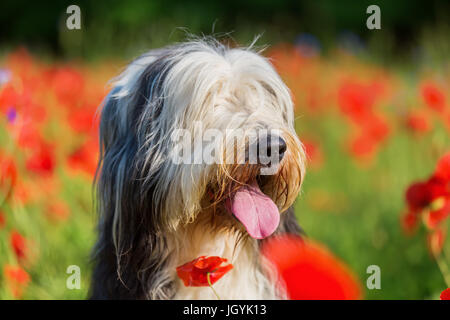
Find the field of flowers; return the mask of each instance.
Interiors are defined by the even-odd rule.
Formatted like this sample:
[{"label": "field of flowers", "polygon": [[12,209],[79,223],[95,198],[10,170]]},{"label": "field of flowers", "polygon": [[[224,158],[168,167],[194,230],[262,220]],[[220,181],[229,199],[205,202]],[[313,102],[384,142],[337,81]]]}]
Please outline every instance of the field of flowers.
[{"label": "field of flowers", "polygon": [[[450,208],[450,76],[448,66],[402,68],[391,65],[382,66],[339,49],[328,58],[288,45],[280,45],[268,50],[267,54],[291,89],[296,106],[296,125],[298,134],[304,143],[309,159],[308,170],[301,195],[296,204],[296,213],[300,223],[309,237],[325,245],[352,270],[365,288],[368,266],[375,265],[381,269],[381,289],[364,289],[364,297],[368,299],[438,299],[441,291],[450,286],[450,245],[447,236]],[[92,200],[92,179],[95,172],[98,152],[97,133],[98,126],[97,109],[108,90],[107,81],[119,72],[126,62],[79,63],[46,62],[32,55],[22,48],[0,58],[0,299],[81,299],[86,297],[91,267],[89,261],[90,251],[94,241],[96,217]],[[71,265],[78,265],[81,271],[81,290],[70,290],[66,287],[67,269]]]}]

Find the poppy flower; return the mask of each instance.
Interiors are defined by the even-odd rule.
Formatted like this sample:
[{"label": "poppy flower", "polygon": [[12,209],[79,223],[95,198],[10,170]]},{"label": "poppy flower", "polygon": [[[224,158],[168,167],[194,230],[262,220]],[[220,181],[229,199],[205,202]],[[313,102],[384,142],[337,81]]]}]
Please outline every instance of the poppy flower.
[{"label": "poppy flower", "polygon": [[445,109],[445,96],[443,90],[442,90],[435,84],[430,82],[425,84],[421,87],[421,92],[423,100],[424,100],[428,107],[438,112],[443,112]]},{"label": "poppy flower", "polygon": [[11,67],[10,69],[15,73],[19,74],[22,78],[27,76],[27,75],[31,74],[31,70],[35,62],[29,52],[23,46],[8,55],[6,61],[6,65]]},{"label": "poppy flower", "polygon": [[48,114],[47,113],[47,109],[43,106],[39,104],[32,102],[34,103],[29,103],[29,104],[26,109],[22,110],[22,112],[23,122],[27,123],[40,124],[44,123],[47,118]]},{"label": "poppy flower", "polygon": [[435,206],[437,207],[436,209],[425,212],[424,217],[424,222],[426,226],[430,229],[434,229],[435,228],[445,220],[450,214],[450,199],[443,199],[441,198],[437,203]]},{"label": "poppy flower", "polygon": [[51,85],[60,103],[61,103],[69,107],[77,106],[76,105],[79,100],[80,96],[82,96],[85,85],[84,79],[81,73],[75,69],[71,67],[62,67],[57,69],[49,71],[49,76],[51,80]]},{"label": "poppy flower", "polygon": [[349,147],[351,154],[357,158],[362,159],[371,159],[376,150],[376,142],[369,136],[365,134],[363,134],[353,138],[350,142]]},{"label": "poppy flower", "polygon": [[441,294],[440,295],[440,299],[443,300],[450,300],[450,288],[446,288],[448,289],[443,290]]},{"label": "poppy flower", "polygon": [[335,300],[358,299],[362,298],[361,285],[347,266],[323,246],[311,241],[292,236],[285,235],[267,240],[264,244],[262,250],[263,254],[275,267],[285,284],[289,298],[295,300]]},{"label": "poppy flower", "polygon": [[29,124],[31,125],[22,126],[19,131],[17,135],[17,141],[18,145],[22,148],[33,149],[38,148],[41,143],[42,139],[42,136],[39,130],[33,124]]},{"label": "poppy flower", "polygon": [[[216,256],[212,256],[208,257],[205,256],[201,256],[176,268],[177,273],[178,277],[182,280],[185,286],[199,287],[212,285],[225,275],[229,271],[233,268],[232,264],[227,263],[227,259]],[[208,279],[208,274],[209,276],[209,282]]]},{"label": "poppy flower", "polygon": [[404,231],[407,235],[412,235],[417,227],[419,220],[419,214],[413,211],[411,211],[401,217],[401,225]]},{"label": "poppy flower", "polygon": [[26,166],[27,170],[37,174],[46,176],[52,174],[55,166],[55,161],[53,151],[50,146],[44,143],[41,143],[39,148],[28,158],[26,162]]},{"label": "poppy flower", "polygon": [[447,181],[437,175],[433,175],[427,180],[426,184],[430,198],[431,202],[432,201],[441,197],[445,197],[450,196],[450,180]]},{"label": "poppy flower", "polygon": [[12,293],[15,298],[20,299],[23,294],[25,289],[30,281],[30,277],[28,273],[24,269],[18,266],[5,265],[3,271],[6,282]]},{"label": "poppy flower", "polygon": [[406,192],[405,197],[411,211],[419,211],[425,208],[431,203],[432,199],[432,195],[430,191],[429,186],[426,182],[418,182],[409,186]]},{"label": "poppy flower", "polygon": [[388,136],[390,132],[390,128],[387,122],[381,116],[377,115],[372,115],[368,120],[366,124],[364,124],[364,129],[367,133],[375,142],[379,143],[384,141]]},{"label": "poppy flower", "polygon": [[450,151],[443,156],[439,159],[435,172],[436,177],[440,178],[447,181],[448,182],[450,182]]},{"label": "poppy flower", "polygon": [[407,115],[406,121],[406,125],[408,129],[415,133],[425,133],[430,131],[431,129],[430,119],[423,113],[414,112],[416,113],[411,113]]},{"label": "poppy flower", "polygon": [[7,196],[11,194],[11,190],[15,187],[17,180],[17,171],[16,166],[12,158],[6,157],[2,157],[0,154],[0,192],[2,195],[2,197]]},{"label": "poppy flower", "polygon": [[26,259],[28,250],[27,249],[27,245],[26,240],[18,231],[14,230],[10,233],[10,244],[15,254],[19,261]]},{"label": "poppy flower", "polygon": [[6,218],[4,213],[0,210],[0,229],[4,228],[6,224]]},{"label": "poppy flower", "polygon": [[310,140],[303,140],[302,143],[304,147],[307,157],[307,158],[311,164],[315,167],[319,167],[322,163],[323,161],[323,157],[321,149],[318,143],[314,141]]},{"label": "poppy flower", "polygon": [[97,168],[98,154],[98,139],[91,138],[72,153],[68,156],[67,162],[69,167],[76,172],[81,170],[91,176],[94,176]]},{"label": "poppy flower", "polygon": [[353,81],[344,81],[340,86],[338,92],[338,101],[340,108],[341,112],[346,115],[352,120],[356,123],[366,120],[367,118],[371,116],[372,109],[378,96],[374,92],[371,87],[365,84]]},{"label": "poppy flower", "polygon": [[6,109],[21,103],[22,96],[19,94],[12,84],[6,84],[0,91],[0,109],[3,113],[4,112],[8,109]]},{"label": "poppy flower", "polygon": [[15,199],[19,201],[20,203],[24,205],[29,203],[36,195],[37,194],[32,193],[31,189],[29,185],[30,183],[27,181],[25,181],[24,180],[19,183],[18,183],[14,193]]},{"label": "poppy flower", "polygon": [[69,113],[68,117],[68,121],[73,130],[78,133],[84,133],[95,132],[97,129],[99,124],[98,117],[96,117],[96,110],[97,110],[96,106],[83,106],[85,107],[75,109]]}]

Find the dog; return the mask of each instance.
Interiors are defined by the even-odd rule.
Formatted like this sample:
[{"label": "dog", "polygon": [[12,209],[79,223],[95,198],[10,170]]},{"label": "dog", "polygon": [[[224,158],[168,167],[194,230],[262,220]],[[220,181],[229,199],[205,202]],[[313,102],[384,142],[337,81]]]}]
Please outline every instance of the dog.
[{"label": "dog", "polygon": [[[283,299],[287,297],[282,281],[260,251],[261,244],[269,238],[281,233],[301,234],[292,206],[300,190],[305,171],[305,153],[294,128],[293,104],[289,90],[268,60],[251,47],[245,48],[230,47],[212,38],[199,38],[151,51],[132,62],[113,82],[113,87],[104,102],[100,117],[100,158],[95,182],[98,213],[98,239],[93,252],[94,269],[90,289],[90,299],[216,299],[209,287],[186,287],[177,276],[176,267],[201,256],[218,256],[227,258],[235,267],[213,286],[223,299]],[[219,139],[218,157],[223,160],[225,150],[243,151],[244,161],[236,164],[231,161],[175,163],[173,155],[178,143],[174,142],[173,133],[179,129],[191,136],[187,140],[195,140],[202,130],[213,129],[221,133],[229,129],[239,130],[278,130],[279,134],[270,134],[252,139],[240,137],[244,142],[238,146],[227,137]],[[248,150],[254,145],[260,152],[266,140],[265,152],[276,154],[279,162],[273,166],[257,157],[256,162],[250,163]],[[274,167],[275,171],[267,174],[260,173],[269,167]],[[195,157],[196,150],[187,155]]]}]

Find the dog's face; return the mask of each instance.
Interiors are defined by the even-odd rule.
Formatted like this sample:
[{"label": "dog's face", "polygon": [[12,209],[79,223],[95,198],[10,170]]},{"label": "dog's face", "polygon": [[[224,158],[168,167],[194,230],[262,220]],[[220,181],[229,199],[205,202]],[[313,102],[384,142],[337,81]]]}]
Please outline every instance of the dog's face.
[{"label": "dog's face", "polygon": [[208,219],[217,227],[224,226],[245,232],[257,239],[265,238],[275,231],[282,212],[292,205],[299,191],[304,173],[304,152],[294,129],[293,107],[289,91],[268,61],[252,51],[240,49],[229,49],[217,44],[213,46],[197,42],[186,45],[177,46],[137,59],[119,78],[111,97],[120,101],[124,108],[116,110],[124,122],[123,128],[131,127],[136,140],[136,158],[132,163],[139,172],[135,178],[140,184],[141,201],[151,201],[156,210],[158,224],[173,230],[199,219]]}]

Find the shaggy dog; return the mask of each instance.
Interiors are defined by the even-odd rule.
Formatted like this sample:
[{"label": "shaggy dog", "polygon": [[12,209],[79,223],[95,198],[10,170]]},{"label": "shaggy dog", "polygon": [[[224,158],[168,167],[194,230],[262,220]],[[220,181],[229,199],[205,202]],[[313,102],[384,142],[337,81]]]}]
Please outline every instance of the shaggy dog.
[{"label": "shaggy dog", "polygon": [[[282,283],[269,264],[260,254],[260,246],[264,238],[283,232],[299,234],[299,229],[291,207],[299,192],[304,173],[304,151],[294,129],[293,105],[289,91],[267,59],[248,48],[231,48],[211,39],[198,39],[149,52],[132,62],[114,82],[114,86],[104,103],[100,124],[100,158],[97,176],[97,193],[99,217],[99,236],[94,252],[95,265],[90,295],[94,299],[215,299],[212,289],[205,287],[185,287],[176,274],[176,267],[203,255],[225,257],[234,265],[233,269],[213,286],[223,299],[278,299],[286,297]],[[184,130],[184,142],[198,139],[202,140],[200,156],[209,143],[200,137],[209,128],[223,133],[228,130],[243,130],[244,135],[235,135],[231,140],[227,134],[215,140],[217,161],[173,161],[181,145],[174,140],[173,133],[180,129]],[[251,162],[249,150],[255,145],[258,152],[256,161]],[[236,161],[236,155],[229,156],[229,149],[245,156],[243,161]],[[187,159],[198,158],[199,150],[189,151]],[[269,133],[255,138],[247,133],[264,131]],[[262,169],[275,168],[268,174],[262,174]],[[270,156],[271,161],[263,161],[262,155]],[[273,154],[279,162],[274,161]]]}]

